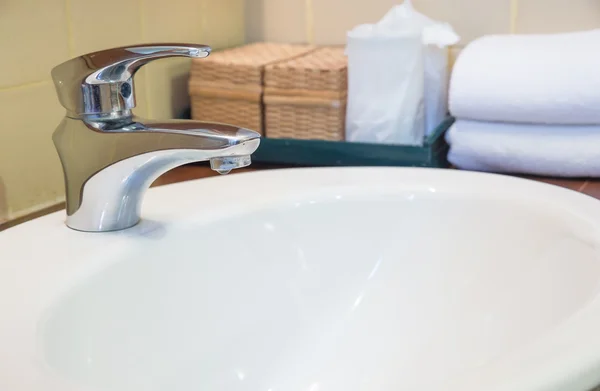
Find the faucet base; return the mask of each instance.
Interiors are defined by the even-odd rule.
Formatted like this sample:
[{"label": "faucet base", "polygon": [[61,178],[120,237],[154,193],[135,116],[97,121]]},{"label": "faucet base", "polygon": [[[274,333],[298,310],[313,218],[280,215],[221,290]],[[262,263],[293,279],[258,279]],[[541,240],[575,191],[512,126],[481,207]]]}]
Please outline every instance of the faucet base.
[{"label": "faucet base", "polygon": [[88,180],[83,189],[82,202],[79,208],[72,214],[67,217],[66,225],[73,229],[86,232],[103,232],[120,230],[132,227],[140,221],[141,210],[144,193],[157,178],[163,173],[181,165],[198,160],[209,160],[201,151],[182,149],[151,152],[132,157],[118,162],[97,173]]},{"label": "faucet base", "polygon": [[81,206],[72,214],[67,216],[66,225],[75,230],[87,232],[102,232],[122,230],[136,225],[140,220],[141,209],[144,193],[161,174],[171,169],[194,160],[190,157],[194,152],[190,150],[170,150],[146,153],[127,159],[118,162],[97,173],[86,182],[83,190]]},{"label": "faucet base", "polygon": [[84,226],[80,224],[76,218],[74,220],[71,216],[67,216],[65,223],[67,227],[73,230],[81,232],[92,233],[113,232],[131,228],[135,226],[140,223],[141,219],[130,223],[120,222],[112,226],[105,224],[96,228],[89,226]]}]

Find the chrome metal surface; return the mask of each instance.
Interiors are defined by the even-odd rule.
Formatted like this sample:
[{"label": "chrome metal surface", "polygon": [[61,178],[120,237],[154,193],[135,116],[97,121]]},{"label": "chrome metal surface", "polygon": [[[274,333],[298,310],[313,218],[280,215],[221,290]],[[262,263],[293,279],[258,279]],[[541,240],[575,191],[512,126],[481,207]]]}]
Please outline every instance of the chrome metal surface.
[{"label": "chrome metal surface", "polygon": [[119,230],[133,226],[139,221],[143,194],[153,181],[164,172],[183,164],[198,161],[210,160],[214,169],[221,173],[250,164],[250,156],[258,147],[261,138],[258,133],[232,125],[181,120],[147,120],[134,116],[130,109],[135,106],[135,94],[132,77],[140,66],[154,59],[173,56],[206,57],[211,49],[204,45],[156,44],[106,50],[89,54],[70,60],[54,68],[52,74],[61,103],[67,110],[67,114],[54,133],[53,139],[63,166],[67,200],[67,226],[77,230],[95,232]]},{"label": "chrome metal surface", "polygon": [[115,48],[82,55],[65,62],[53,68],[51,72],[61,105],[66,108],[69,116],[75,117],[85,114],[125,114],[135,106],[135,99],[133,77],[139,68],[150,61],[160,58],[173,57],[189,57],[200,58],[207,57],[210,53],[210,48],[204,45],[176,44],[151,44],[128,47]]}]

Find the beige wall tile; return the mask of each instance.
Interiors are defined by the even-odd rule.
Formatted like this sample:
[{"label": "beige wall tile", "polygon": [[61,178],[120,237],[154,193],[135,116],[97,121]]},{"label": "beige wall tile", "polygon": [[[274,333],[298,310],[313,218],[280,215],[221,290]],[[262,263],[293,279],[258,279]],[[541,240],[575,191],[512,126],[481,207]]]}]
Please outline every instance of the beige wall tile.
[{"label": "beige wall tile", "polygon": [[[164,42],[203,43],[202,19],[209,16],[203,16],[204,0],[171,0],[167,8],[162,0],[144,0],[142,14],[142,24],[144,40],[148,42]],[[146,75],[143,79],[139,77],[136,81],[136,88],[141,87],[136,96],[142,98],[141,89],[146,88],[148,115],[153,118],[171,118],[180,116],[182,111],[190,104],[187,89],[187,82],[190,60],[175,58],[170,59],[161,59],[144,66]]]},{"label": "beige wall tile", "polygon": [[376,22],[382,18],[389,9],[399,2],[396,0],[315,0],[313,5],[314,19],[314,30],[315,40],[317,44],[344,44],[346,41],[346,32],[358,24],[371,23]]},{"label": "beige wall tile", "polygon": [[[510,26],[510,0],[413,0],[413,4],[417,10],[434,19],[451,23],[462,38],[462,44],[466,43],[479,36],[492,33],[508,33]],[[319,0],[314,2],[315,37],[318,44],[341,44],[345,43],[346,32],[358,24],[375,22],[382,18],[389,9],[400,2],[396,0]],[[282,20],[281,24],[286,25]]]},{"label": "beige wall tile", "polygon": [[573,0],[569,1],[561,0],[520,0],[518,5],[517,24],[517,33],[545,33],[566,32],[600,28],[600,0]]},{"label": "beige wall tile", "polygon": [[67,0],[70,4],[69,20],[71,35],[72,55],[76,56],[95,51],[131,44],[140,43],[142,39],[141,30],[140,2],[136,0],[104,0],[100,2],[83,0]]},{"label": "beige wall tile", "polygon": [[[46,206],[47,203],[60,200],[64,193],[61,167],[51,139],[52,133],[64,115],[64,109],[58,104],[53,84],[49,82],[43,82],[32,86],[11,88],[0,91],[0,118],[4,119],[0,136],[0,146],[9,146],[0,150],[0,178],[8,207],[8,217],[15,217],[37,205]],[[32,116],[32,107],[37,108]]]},{"label": "beige wall tile", "polygon": [[[157,0],[145,0],[142,15],[142,27],[144,31],[144,40],[150,42],[165,42],[200,43],[207,44],[216,49],[239,45],[244,42],[244,25],[245,17],[243,0],[172,0],[168,7],[164,7],[164,2]],[[156,118],[180,117],[190,104],[187,86],[191,61],[187,59],[162,59],[145,66],[147,74],[144,80],[136,79],[136,87],[147,88],[148,108],[149,116]],[[141,89],[136,96],[141,103]]]},{"label": "beige wall tile", "polygon": [[450,23],[461,37],[461,45],[466,44],[476,38],[488,34],[501,34],[510,32],[510,0],[412,0],[416,9],[434,19]]},{"label": "beige wall tile", "polygon": [[135,92],[136,106],[134,110],[134,114],[138,116],[147,118],[151,116],[149,105],[149,101],[148,80],[147,71],[146,67],[142,67],[134,76],[134,88]]},{"label": "beige wall tile", "polygon": [[194,43],[203,43],[203,33],[202,20],[209,15],[203,15],[204,0],[170,0],[166,4],[164,0],[144,0],[142,13],[143,39],[147,42],[171,42]]},{"label": "beige wall tile", "polygon": [[190,103],[188,88],[189,73],[191,60],[180,58],[171,58],[169,59],[162,59],[146,66],[148,75],[148,104],[150,116],[154,118],[179,118],[185,110],[189,107]]},{"label": "beige wall tile", "polygon": [[49,78],[49,73],[52,67],[68,58],[67,32],[64,0],[25,1],[21,0],[5,0],[0,3],[0,47],[2,51],[0,58],[0,88],[31,82],[39,81]]},{"label": "beige wall tile", "polygon": [[8,203],[7,196],[6,191],[7,193],[6,187],[3,181],[2,177],[0,177],[0,225],[7,221],[8,221]]},{"label": "beige wall tile", "polygon": [[452,70],[457,59],[463,49],[462,47],[458,46],[454,46],[449,49],[449,53],[448,64],[450,71]]},{"label": "beige wall tile", "polygon": [[[307,0],[246,0],[246,41],[251,42],[265,41],[274,42],[280,42],[303,43],[307,41],[305,6]],[[323,2],[329,0],[313,0],[313,2]]]},{"label": "beige wall tile", "polygon": [[[135,45],[143,42],[142,33],[142,23],[141,2],[137,0],[104,0],[100,3],[80,0],[70,0],[69,18],[73,56],[77,56],[91,52],[127,45]],[[148,117],[148,109],[145,74],[144,70],[140,70],[136,75],[135,80],[136,106],[135,113],[140,116]],[[105,17],[98,16],[100,12],[110,13],[110,24],[116,28],[106,28],[107,21]],[[118,13],[113,11],[118,9]]]},{"label": "beige wall tile", "polygon": [[244,6],[245,0],[222,0],[218,1],[210,0],[202,0],[203,4],[202,35],[203,42],[215,49],[227,48],[240,45],[244,43],[245,31],[245,8]]}]

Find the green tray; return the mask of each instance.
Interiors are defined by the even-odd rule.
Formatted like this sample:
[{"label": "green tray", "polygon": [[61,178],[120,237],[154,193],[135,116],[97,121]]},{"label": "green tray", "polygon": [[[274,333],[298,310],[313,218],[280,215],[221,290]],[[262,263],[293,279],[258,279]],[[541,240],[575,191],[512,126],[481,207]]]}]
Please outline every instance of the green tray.
[{"label": "green tray", "polygon": [[253,162],[271,164],[307,166],[406,166],[448,168],[447,154],[449,147],[444,138],[444,134],[454,122],[454,118],[448,116],[425,141],[423,146],[411,146],[345,142],[313,140],[277,139],[262,138],[259,149],[252,156]]}]

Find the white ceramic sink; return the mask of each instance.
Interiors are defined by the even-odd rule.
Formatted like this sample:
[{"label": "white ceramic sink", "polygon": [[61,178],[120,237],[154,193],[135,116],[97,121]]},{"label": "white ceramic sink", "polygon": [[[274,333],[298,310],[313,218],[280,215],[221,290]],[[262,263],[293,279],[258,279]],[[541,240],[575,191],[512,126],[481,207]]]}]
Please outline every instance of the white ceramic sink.
[{"label": "white ceramic sink", "polygon": [[123,232],[96,234],[75,232],[63,226],[63,213],[52,214],[0,233],[0,391],[408,391],[585,391],[600,383],[600,202],[565,189],[509,177],[446,170],[357,168],[280,170],[199,180],[150,190],[145,198],[142,224]]}]

